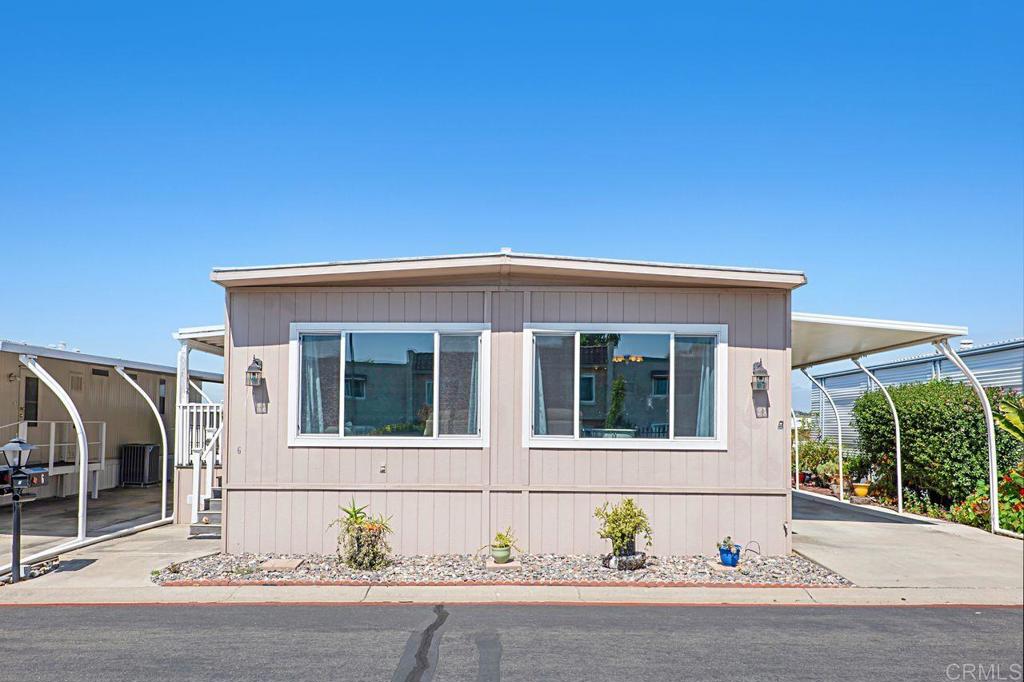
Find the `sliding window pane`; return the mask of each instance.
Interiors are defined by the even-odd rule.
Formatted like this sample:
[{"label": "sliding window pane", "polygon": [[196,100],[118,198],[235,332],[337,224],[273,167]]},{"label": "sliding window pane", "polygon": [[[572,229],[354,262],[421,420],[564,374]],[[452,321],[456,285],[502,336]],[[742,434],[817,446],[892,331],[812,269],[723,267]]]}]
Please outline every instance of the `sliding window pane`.
[{"label": "sliding window pane", "polygon": [[[439,431],[440,435],[478,435],[478,408],[480,361],[479,353],[480,343],[478,335],[442,335],[439,339],[439,367],[438,404]],[[432,400],[433,382],[426,389],[425,399]]]},{"label": "sliding window pane", "polygon": [[534,338],[534,360],[533,433],[539,436],[569,436],[573,434],[574,415],[573,410],[574,388],[574,353],[575,341],[572,335],[536,334]]},{"label": "sliding window pane", "polygon": [[341,366],[340,346],[342,338],[338,335],[302,335],[300,343],[300,432],[306,434],[337,434],[339,430],[339,411],[340,405],[339,394]]},{"label": "sliding window pane", "polygon": [[390,437],[432,437],[433,421],[433,408],[426,399],[426,385],[433,380],[434,362],[434,335],[430,333],[351,333],[346,335],[346,357],[345,436]]},{"label": "sliding window pane", "polygon": [[675,383],[674,410],[675,414],[674,435],[681,437],[715,437],[715,395],[715,359],[716,339],[712,337],[695,337],[675,336]]},{"label": "sliding window pane", "polygon": [[[666,334],[583,333],[580,337],[580,355],[579,378],[581,383],[580,418],[580,438],[668,438],[669,407],[667,385],[671,336]],[[589,401],[584,400],[584,381],[593,383]]]}]

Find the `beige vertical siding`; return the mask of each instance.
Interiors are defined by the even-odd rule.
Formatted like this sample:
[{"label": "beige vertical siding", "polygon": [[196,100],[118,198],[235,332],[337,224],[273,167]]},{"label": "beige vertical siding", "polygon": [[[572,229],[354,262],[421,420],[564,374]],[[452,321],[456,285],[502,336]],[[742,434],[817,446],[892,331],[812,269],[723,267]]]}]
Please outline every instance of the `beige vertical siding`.
[{"label": "beige vertical siding", "polygon": [[[757,541],[767,554],[790,550],[783,524],[789,520],[788,465],[788,424],[790,322],[788,292],[769,289],[700,289],[574,288],[539,286],[400,289],[301,288],[232,289],[228,297],[226,526],[224,544],[228,551],[329,552],[335,549],[335,532],[327,525],[350,498],[393,517],[395,549],[404,554],[476,551],[496,529],[512,526],[531,552],[594,553],[606,550],[607,542],[597,539],[593,508],[631,494],[650,513],[655,530],[655,553],[709,553],[722,535]],[[522,443],[523,326],[532,322],[721,323],[729,327],[728,451],[549,449],[528,449]],[[490,440],[487,447],[472,449],[383,448],[289,448],[286,444],[289,323],[311,321],[352,322],[487,322],[491,324]],[[240,374],[254,354],[263,360],[269,398],[268,412],[258,415]],[[771,374],[768,418],[756,418],[749,382],[752,364],[760,358]]]},{"label": "beige vertical siding", "polygon": [[[38,357],[40,364],[70,393],[84,421],[105,421],[107,425],[106,469],[100,473],[100,489],[119,485],[119,446],[128,443],[160,443],[160,431],[152,412],[140,396],[113,368],[44,357]],[[23,390],[23,377],[34,375],[21,364],[16,353],[4,352],[0,354],[0,426],[21,420],[18,410]],[[152,399],[158,405],[158,380],[163,377],[167,383],[165,411],[163,417],[169,443],[173,443],[175,403],[175,375],[128,370]],[[39,421],[69,421],[70,415],[55,394],[40,381]],[[28,431],[28,441],[38,445],[45,445],[49,438],[48,425],[43,424]],[[82,374],[84,384],[81,392],[69,391],[71,373]],[[56,479],[50,485],[37,491],[41,498],[59,493]],[[92,376],[92,367],[109,370],[109,377]],[[5,441],[17,433],[7,428],[0,436]],[[77,494],[77,480],[69,483],[68,494]],[[15,375],[16,381],[7,380],[10,375]],[[91,452],[90,459],[97,458]]]}]

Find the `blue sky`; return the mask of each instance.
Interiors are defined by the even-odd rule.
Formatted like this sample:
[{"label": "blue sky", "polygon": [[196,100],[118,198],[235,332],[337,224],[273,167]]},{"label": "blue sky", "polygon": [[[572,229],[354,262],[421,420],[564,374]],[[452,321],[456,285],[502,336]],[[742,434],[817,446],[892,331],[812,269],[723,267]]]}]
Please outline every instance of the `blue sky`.
[{"label": "blue sky", "polygon": [[502,245],[523,251],[803,269],[811,282],[794,295],[797,310],[967,324],[978,343],[1022,335],[1024,324],[1024,7],[1020,2],[805,3],[642,6],[548,3],[351,6],[176,3],[10,5],[0,23],[0,228],[6,245],[0,336],[46,344],[64,340],[86,351],[172,363],[171,329],[221,319],[223,290],[207,281],[211,266],[497,250]]}]

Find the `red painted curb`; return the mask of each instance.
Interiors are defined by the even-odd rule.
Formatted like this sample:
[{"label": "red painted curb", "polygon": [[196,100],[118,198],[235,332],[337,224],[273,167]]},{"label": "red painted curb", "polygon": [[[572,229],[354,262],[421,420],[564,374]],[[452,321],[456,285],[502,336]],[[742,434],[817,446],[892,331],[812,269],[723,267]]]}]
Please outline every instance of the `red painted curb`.
[{"label": "red painted curb", "polygon": [[471,586],[525,586],[610,587],[638,587],[649,588],[672,587],[693,587],[702,588],[717,587],[740,588],[798,588],[802,589],[839,588],[854,587],[850,585],[779,584],[769,583],[745,583],[739,582],[725,583],[703,582],[641,582],[619,581],[483,581],[435,582],[337,581],[297,580],[258,580],[214,579],[204,580],[192,579],[167,581],[159,584],[163,587],[250,586],[320,586],[397,587],[448,587]]},{"label": "red painted curb", "polygon": [[[464,602],[442,602],[451,607],[470,606],[491,606],[495,605],[533,607],[560,606],[587,607],[601,606],[606,607],[656,607],[671,608],[676,607],[723,608],[794,608],[881,609],[888,608],[911,609],[972,609],[979,610],[1008,609],[1021,610],[1022,605],[978,604],[963,603],[955,604],[844,604],[810,603],[718,603],[696,602],[691,603],[677,602],[574,602],[556,601],[534,602],[508,601],[468,601]],[[371,602],[254,601],[250,602],[66,602],[0,603],[0,609],[63,607],[182,607],[189,608],[200,607],[301,606],[332,607],[339,606],[377,606],[390,607],[427,606],[434,602],[422,602],[414,603],[407,601]]]}]

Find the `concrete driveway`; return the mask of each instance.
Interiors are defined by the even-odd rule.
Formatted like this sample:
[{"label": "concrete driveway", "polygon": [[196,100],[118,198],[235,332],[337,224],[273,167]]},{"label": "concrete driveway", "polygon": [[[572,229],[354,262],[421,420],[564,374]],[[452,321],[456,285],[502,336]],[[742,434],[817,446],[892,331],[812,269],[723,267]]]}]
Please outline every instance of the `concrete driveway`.
[{"label": "concrete driveway", "polygon": [[1021,541],[992,534],[982,530],[950,523],[903,517],[801,493],[793,493],[793,546],[797,552],[832,569],[862,587],[993,589],[1024,593],[1024,546]]}]

